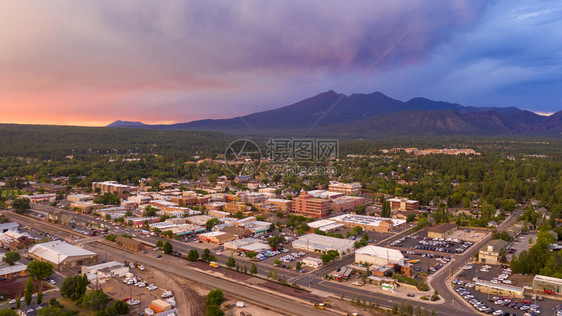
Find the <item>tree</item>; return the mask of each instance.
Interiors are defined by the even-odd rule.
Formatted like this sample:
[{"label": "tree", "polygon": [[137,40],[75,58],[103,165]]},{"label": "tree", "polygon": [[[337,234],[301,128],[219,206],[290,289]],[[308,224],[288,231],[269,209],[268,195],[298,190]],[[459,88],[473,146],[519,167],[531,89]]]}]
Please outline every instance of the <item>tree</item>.
[{"label": "tree", "polygon": [[274,248],[278,248],[280,244],[284,243],[285,242],[285,238],[284,236],[279,234],[276,234],[272,237],[268,238],[268,243],[270,247]]},{"label": "tree", "polygon": [[296,270],[299,270],[300,271],[302,267],[302,265],[300,261],[297,261],[296,264]]},{"label": "tree", "polygon": [[107,295],[101,290],[93,290],[88,293],[83,297],[82,301],[82,305],[85,307],[93,309],[95,311],[105,309],[109,301],[109,299]]},{"label": "tree", "polygon": [[53,268],[52,264],[35,260],[33,260],[28,264],[27,269],[29,276],[33,277],[34,279],[39,280],[49,277],[53,272]]},{"label": "tree", "polygon": [[383,217],[390,218],[391,214],[391,210],[390,203],[388,201],[384,201],[382,204],[381,215]]},{"label": "tree", "polygon": [[225,315],[223,311],[221,310],[219,306],[215,305],[207,305],[206,307],[206,311],[205,316],[223,316]]},{"label": "tree", "polygon": [[0,310],[0,316],[18,316],[18,315],[14,310],[7,308],[6,309]]},{"label": "tree", "polygon": [[162,240],[158,240],[156,243],[156,247],[162,248],[163,244],[163,241]]},{"label": "tree", "polygon": [[20,259],[20,255],[19,252],[15,251],[10,251],[12,252],[7,252],[3,258],[2,257],[2,261],[6,262],[8,265],[12,266]]},{"label": "tree", "polygon": [[353,229],[353,235],[356,236],[360,234],[363,230],[364,229],[360,226],[355,226]]},{"label": "tree", "polygon": [[169,241],[166,241],[162,247],[163,252],[166,254],[170,254],[172,252],[173,248],[173,247]]},{"label": "tree", "polygon": [[191,249],[188,253],[187,259],[190,261],[195,261],[199,259],[199,255],[196,249]]},{"label": "tree", "polygon": [[17,213],[22,214],[26,212],[27,210],[31,208],[30,205],[30,200],[27,198],[17,198],[12,202],[12,206],[16,212]]},{"label": "tree", "polygon": [[18,295],[16,298],[16,309],[19,309],[21,306],[21,296]]},{"label": "tree", "polygon": [[84,295],[86,291],[89,282],[86,275],[76,275],[65,278],[60,289],[61,296],[72,299],[72,300],[76,300]]},{"label": "tree", "polygon": [[33,278],[29,277],[28,278],[26,282],[26,285],[24,293],[24,297],[25,299],[26,305],[30,305],[32,300],[32,297],[34,289]]},{"label": "tree", "polygon": [[206,298],[205,302],[205,306],[212,305],[220,306],[224,299],[224,295],[222,290],[220,289],[214,289],[216,290],[211,290],[208,294]]},{"label": "tree", "polygon": [[358,207],[357,205],[356,213],[359,215],[364,215],[366,211],[366,206],[364,205],[359,205]]},{"label": "tree", "polygon": [[120,199],[117,195],[107,192],[109,193],[105,193],[101,196],[96,197],[93,201],[93,203],[97,204],[112,205],[116,205],[120,204]]},{"label": "tree", "polygon": [[254,259],[257,255],[257,253],[253,251],[249,251],[246,255],[249,259]]},{"label": "tree", "polygon": [[236,263],[234,258],[233,257],[229,257],[227,260],[226,265],[228,268],[232,268],[235,267]]},{"label": "tree", "polygon": [[43,292],[41,291],[40,290],[37,294],[37,303],[39,306],[42,302],[43,298]]},{"label": "tree", "polygon": [[201,257],[202,260],[206,262],[209,262],[210,260],[211,253],[209,249],[207,248],[205,248]]},{"label": "tree", "polygon": [[252,265],[250,269],[250,273],[253,274],[257,274],[258,270],[257,271],[257,267],[253,262]]},{"label": "tree", "polygon": [[116,300],[111,306],[114,311],[119,315],[124,315],[128,314],[130,309],[130,305],[121,300]]},{"label": "tree", "polygon": [[222,222],[216,218],[211,218],[213,219],[209,219],[205,224],[205,227],[208,229],[210,229],[217,225],[218,225]]}]

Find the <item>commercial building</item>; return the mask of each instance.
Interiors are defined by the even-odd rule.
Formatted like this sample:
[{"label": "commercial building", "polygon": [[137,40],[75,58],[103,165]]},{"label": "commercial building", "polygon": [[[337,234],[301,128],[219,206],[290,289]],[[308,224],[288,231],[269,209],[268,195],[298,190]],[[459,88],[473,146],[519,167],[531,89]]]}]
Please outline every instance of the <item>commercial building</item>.
[{"label": "commercial building", "polygon": [[524,298],[524,289],[519,287],[512,286],[503,284],[495,284],[487,281],[479,280],[475,280],[475,290],[485,293],[490,293],[494,295],[512,297],[521,299]]},{"label": "commercial building", "polygon": [[7,222],[5,223],[1,223],[0,226],[0,233],[4,233],[8,231],[16,231],[17,233],[19,226],[19,224],[15,222]]},{"label": "commercial building", "polygon": [[300,237],[292,242],[292,247],[298,249],[314,252],[325,253],[330,250],[337,250],[340,254],[353,252],[354,246],[354,240],[343,239],[337,238],[314,234],[308,234]]},{"label": "commercial building", "polygon": [[224,211],[229,213],[233,215],[239,212],[243,213],[249,211],[250,209],[251,208],[244,203],[240,202],[233,202],[225,205],[224,210]]},{"label": "commercial building", "polygon": [[74,226],[76,221],[75,216],[71,214],[64,213],[63,211],[57,209],[53,209],[53,210],[49,212],[47,216],[47,220],[52,222],[59,223],[61,224]]},{"label": "commercial building", "polygon": [[101,216],[102,218],[107,219],[107,215],[108,216],[113,220],[118,218],[125,217],[129,209],[120,206],[118,207],[112,207],[101,209],[96,210],[95,212]]},{"label": "commercial building", "polygon": [[191,195],[186,195],[184,191],[184,195],[181,197],[176,197],[172,198],[172,202],[180,204],[189,206],[198,205],[202,205],[208,203],[209,203],[210,198],[205,196]]},{"label": "commercial building", "polygon": [[22,198],[26,198],[30,200],[30,203],[37,204],[41,204],[52,203],[56,201],[56,194],[52,193],[45,193],[47,194],[27,195],[21,195],[18,197]]},{"label": "commercial building", "polygon": [[366,201],[364,197],[349,196],[343,196],[345,197],[340,197],[333,199],[332,199],[331,203],[330,208],[337,213],[342,213],[346,211],[355,210],[359,205],[363,205],[367,202]]},{"label": "commercial building", "polygon": [[284,213],[288,213],[292,211],[293,206],[293,202],[292,200],[280,199],[272,198],[274,199],[268,199],[264,202],[267,204],[273,205],[279,208],[279,210],[283,212]]},{"label": "commercial building", "polygon": [[337,198],[345,196],[343,195],[345,194],[338,192],[334,192],[323,190],[310,190],[312,191],[308,191],[308,194],[316,198],[324,199],[328,199],[328,200]]},{"label": "commercial building", "polygon": [[245,193],[239,195],[239,198],[240,202],[247,203],[254,205],[265,201],[269,198],[267,196],[261,193],[253,192],[243,192]]},{"label": "commercial building", "polygon": [[321,259],[312,257],[305,257],[307,258],[303,258],[302,263],[303,265],[308,266],[313,268],[317,268],[323,265],[323,261]]},{"label": "commercial building", "polygon": [[211,202],[204,205],[204,206],[206,210],[210,210],[223,211],[223,210],[226,205],[226,203],[224,202]]},{"label": "commercial building", "polygon": [[223,232],[217,231],[219,232],[211,232],[199,234],[198,237],[199,241],[209,243],[209,244],[220,245],[224,244],[226,242],[232,241],[238,239],[236,236],[230,233]]},{"label": "commercial building", "polygon": [[362,188],[361,184],[357,182],[351,183],[344,183],[336,181],[331,181],[328,187],[328,191],[342,193],[348,195],[360,195],[362,192]]},{"label": "commercial building", "polygon": [[406,224],[405,220],[376,217],[359,215],[355,215],[343,214],[329,219],[343,224],[347,227],[352,227],[359,226],[368,231],[385,232],[391,232],[402,227]]},{"label": "commercial building", "polygon": [[125,249],[133,251],[141,251],[145,249],[144,245],[141,241],[126,237],[122,236],[117,236],[115,240],[115,243],[119,246]]},{"label": "commercial building", "polygon": [[51,263],[56,269],[80,267],[81,266],[91,264],[96,262],[98,257],[96,253],[80,248],[62,241],[54,241],[34,245],[29,251],[27,255],[36,260]]},{"label": "commercial building", "polygon": [[212,228],[212,231],[218,231],[230,233],[238,237],[239,238],[248,238],[254,236],[254,232],[251,230],[247,229],[243,227],[239,227],[222,225],[217,225]]},{"label": "commercial building", "polygon": [[72,202],[82,202],[90,200],[93,200],[94,197],[92,195],[86,194],[69,194],[66,198],[67,201]]},{"label": "commercial building", "polygon": [[111,261],[105,263],[89,266],[82,266],[81,269],[82,274],[86,274],[89,280],[94,283],[96,282],[102,283],[108,279],[116,276],[119,277],[124,277],[129,271],[129,267],[121,262]]},{"label": "commercial building", "polygon": [[105,181],[101,182],[93,182],[92,185],[92,190],[94,190],[99,189],[99,190],[101,194],[108,193],[113,193],[119,195],[121,195],[127,192],[133,192],[137,191],[138,188],[136,186],[132,186],[120,184],[116,181]]},{"label": "commercial building", "polygon": [[330,204],[330,200],[324,199],[316,198],[310,195],[306,191],[302,191],[300,195],[294,200],[293,210],[296,214],[314,218],[323,218],[329,216]]},{"label": "commercial building", "polygon": [[393,198],[391,199],[385,200],[390,203],[391,208],[394,209],[404,211],[411,210],[415,210],[419,209],[419,201],[406,199],[404,198]]},{"label": "commercial building", "polygon": [[221,211],[212,210],[208,212],[208,215],[211,216],[218,218],[222,218],[229,217],[231,214],[232,213]]},{"label": "commercial building", "polygon": [[368,245],[355,251],[355,262],[358,263],[362,263],[362,262],[377,266],[394,265],[405,265],[405,259],[401,252],[395,249],[376,246]]},{"label": "commercial building", "polygon": [[322,231],[327,233],[336,231],[345,226],[344,224],[336,222],[336,221],[326,219],[322,219],[309,223],[308,222],[308,226],[313,229],[318,229]]},{"label": "commercial building", "polygon": [[501,249],[505,249],[508,243],[509,242],[499,239],[497,240],[493,240],[483,247],[479,251],[478,261],[483,263],[494,264],[499,264],[500,258]]},{"label": "commercial building", "polygon": [[549,291],[553,291],[554,293],[558,294],[562,293],[562,279],[558,278],[540,275],[535,275],[535,276],[532,282],[532,286],[533,290],[537,290],[541,292]]},{"label": "commercial building", "polygon": [[32,238],[28,235],[24,235],[17,231],[9,230],[3,233],[0,233],[0,244],[3,248],[15,250],[24,248],[30,245],[35,243],[36,239]]},{"label": "commercial building", "polygon": [[136,217],[133,216],[129,217],[125,217],[124,219],[127,224],[133,227],[139,228],[145,226],[145,224],[149,224],[148,225],[160,222],[161,221],[161,217],[153,216],[155,217]]},{"label": "commercial building", "polygon": [[456,224],[452,223],[443,223],[429,228],[428,228],[427,232],[427,236],[430,238],[448,238],[446,237],[452,233],[452,232],[456,230],[457,226]]},{"label": "commercial building", "polygon": [[66,190],[66,186],[53,184],[49,183],[35,183],[30,185],[32,188],[38,190],[43,190],[44,192],[55,193],[62,192]]},{"label": "commercial building", "polygon": [[259,253],[266,251],[270,249],[269,245],[263,242],[263,240],[255,238],[243,238],[224,243],[224,250],[227,250],[235,252],[239,252],[244,253],[252,251]]},{"label": "commercial building", "polygon": [[8,265],[3,265],[0,269],[0,277],[7,278],[9,278],[19,276],[26,276],[27,274],[26,270],[28,266],[20,263],[16,263],[12,266]]}]

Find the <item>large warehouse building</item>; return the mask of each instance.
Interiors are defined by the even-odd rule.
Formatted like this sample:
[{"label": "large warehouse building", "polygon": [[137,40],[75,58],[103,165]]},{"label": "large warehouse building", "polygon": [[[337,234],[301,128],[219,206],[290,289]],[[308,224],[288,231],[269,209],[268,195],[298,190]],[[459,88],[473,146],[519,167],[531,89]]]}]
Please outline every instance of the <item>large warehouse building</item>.
[{"label": "large warehouse building", "polygon": [[62,241],[53,241],[35,245],[30,249],[28,253],[31,258],[44,262],[48,262],[52,264],[55,269],[79,267],[85,265],[89,265],[97,262],[97,254],[93,252],[77,247]]},{"label": "large warehouse building", "polygon": [[300,237],[292,242],[292,247],[298,249],[315,252],[325,253],[330,250],[337,250],[341,255],[343,252],[350,253],[354,248],[354,240],[343,239],[337,238],[314,234],[308,234]]},{"label": "large warehouse building", "polygon": [[399,250],[370,245],[356,250],[355,253],[355,262],[359,263],[363,262],[377,266],[392,265],[396,264],[401,265],[405,265],[405,258]]}]

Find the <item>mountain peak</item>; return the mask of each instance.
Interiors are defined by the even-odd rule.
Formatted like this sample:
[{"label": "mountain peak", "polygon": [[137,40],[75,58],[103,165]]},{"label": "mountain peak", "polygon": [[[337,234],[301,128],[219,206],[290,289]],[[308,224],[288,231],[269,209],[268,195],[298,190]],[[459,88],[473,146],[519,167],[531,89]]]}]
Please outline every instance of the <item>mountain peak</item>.
[{"label": "mountain peak", "polygon": [[106,126],[107,127],[135,127],[143,126],[147,125],[143,123],[138,121],[126,121],[118,120]]}]

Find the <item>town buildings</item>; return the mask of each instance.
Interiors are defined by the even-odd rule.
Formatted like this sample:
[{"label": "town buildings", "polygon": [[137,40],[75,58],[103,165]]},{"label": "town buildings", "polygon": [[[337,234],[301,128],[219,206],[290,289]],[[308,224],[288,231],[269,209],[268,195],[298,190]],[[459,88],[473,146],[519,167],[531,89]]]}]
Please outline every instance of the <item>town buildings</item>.
[{"label": "town buildings", "polygon": [[344,183],[335,181],[331,181],[328,187],[328,191],[342,193],[346,195],[360,195],[362,192],[362,188],[361,184],[357,182],[351,183]]},{"label": "town buildings", "polygon": [[294,204],[293,212],[299,215],[315,218],[323,218],[329,216],[330,205],[330,201],[326,199],[316,198],[309,194],[305,191],[302,191],[300,195],[295,199],[293,200]]}]

